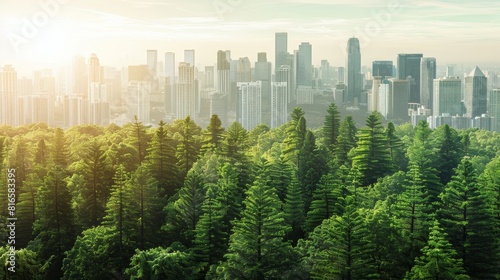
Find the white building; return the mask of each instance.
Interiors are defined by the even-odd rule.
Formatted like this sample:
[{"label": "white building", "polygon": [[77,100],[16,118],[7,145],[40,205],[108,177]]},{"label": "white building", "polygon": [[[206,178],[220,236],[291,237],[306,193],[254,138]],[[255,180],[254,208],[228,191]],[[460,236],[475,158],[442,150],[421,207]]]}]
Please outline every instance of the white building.
[{"label": "white building", "polygon": [[241,82],[237,83],[238,93],[238,103],[237,118],[244,128],[249,131],[255,127],[262,122],[262,81],[257,81],[255,82]]},{"label": "white building", "polygon": [[272,82],[271,85],[271,128],[276,128],[286,123],[287,122],[288,112],[287,103],[288,105],[287,98],[287,84],[284,82]]}]

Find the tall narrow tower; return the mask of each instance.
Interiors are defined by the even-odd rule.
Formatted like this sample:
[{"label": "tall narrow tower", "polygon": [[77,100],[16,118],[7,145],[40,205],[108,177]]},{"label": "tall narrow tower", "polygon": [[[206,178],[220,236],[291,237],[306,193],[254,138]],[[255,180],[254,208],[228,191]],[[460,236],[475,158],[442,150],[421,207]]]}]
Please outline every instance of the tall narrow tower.
[{"label": "tall narrow tower", "polygon": [[277,68],[281,66],[282,65],[287,65],[288,50],[287,49],[287,33],[285,32],[277,32],[279,33],[275,33],[275,67]]},{"label": "tall narrow tower", "polygon": [[479,67],[475,67],[473,71],[465,79],[464,100],[466,111],[466,116],[472,118],[478,117],[487,112],[487,79]]},{"label": "tall narrow tower", "polygon": [[350,103],[354,103],[355,100],[359,100],[361,95],[362,87],[361,61],[360,44],[358,38],[352,38],[348,39],[347,48],[347,56],[348,54],[347,63],[347,100],[344,102]]},{"label": "tall narrow tower", "polygon": [[429,57],[425,57],[421,59],[420,72],[421,72],[420,83],[420,104],[425,106],[426,109],[433,109],[433,87],[434,79],[436,79],[436,59]]}]

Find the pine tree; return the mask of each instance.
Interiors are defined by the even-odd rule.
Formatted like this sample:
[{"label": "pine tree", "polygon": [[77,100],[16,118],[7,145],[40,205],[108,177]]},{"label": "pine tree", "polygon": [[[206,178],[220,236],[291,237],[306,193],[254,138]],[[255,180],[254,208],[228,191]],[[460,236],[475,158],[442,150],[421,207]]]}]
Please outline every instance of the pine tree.
[{"label": "pine tree", "polygon": [[463,267],[462,260],[456,258],[457,253],[447,239],[447,235],[443,231],[438,222],[436,220],[430,230],[429,239],[427,245],[422,250],[423,255],[415,260],[415,264],[405,279],[411,280],[430,279],[454,280],[469,279],[469,276],[467,276]]},{"label": "pine tree", "polygon": [[194,121],[188,115],[181,123],[179,138],[178,142],[176,155],[178,160],[178,168],[181,181],[183,181],[188,172],[196,161],[198,157],[199,151],[199,147],[197,143],[198,128]]},{"label": "pine tree", "polygon": [[16,248],[23,248],[27,246],[29,241],[33,240],[33,225],[36,219],[35,213],[37,202],[36,195],[39,187],[43,184],[43,180],[33,173],[32,173],[27,176],[26,180],[23,185],[23,189],[21,193],[18,198],[18,201],[16,207],[17,210],[16,215],[18,218],[16,225],[17,232],[16,233]]},{"label": "pine tree", "polygon": [[246,153],[248,149],[248,133],[238,122],[234,122],[223,135],[224,139],[222,143],[222,154],[228,162],[232,165],[239,175],[239,186],[242,188],[251,183],[250,176],[252,169],[249,158]]},{"label": "pine tree", "polygon": [[408,148],[408,152],[409,162],[409,166],[417,170],[420,174],[420,178],[422,181],[422,185],[426,186],[429,197],[429,202],[434,208],[436,210],[439,194],[442,192],[443,186],[440,182],[438,175],[438,171],[433,167],[432,160],[435,155],[432,151],[432,147],[429,138],[432,132],[429,127],[427,122],[421,120],[418,124],[415,130],[414,144]]},{"label": "pine tree", "polygon": [[357,129],[354,121],[351,116],[347,116],[341,124],[339,130],[339,135],[337,138],[337,144],[334,149],[334,155],[338,162],[339,166],[343,165],[350,166],[351,164],[350,160],[348,156],[349,152],[356,146],[357,138]]},{"label": "pine tree", "polygon": [[268,186],[264,184],[262,178],[259,178],[247,192],[247,197],[244,202],[246,208],[242,211],[241,219],[236,222],[230,240],[229,248],[228,252],[225,256],[227,260],[218,267],[217,271],[220,277],[227,279],[275,279],[286,278],[289,271],[291,271],[296,259],[290,243],[283,241],[284,236],[290,230],[285,222],[283,213],[280,211],[281,207],[281,203],[274,190]]},{"label": "pine tree", "polygon": [[341,215],[340,202],[339,200],[342,196],[342,186],[339,179],[336,174],[327,174],[322,176],[318,185],[313,195],[313,198],[309,212],[307,212],[306,227],[307,232],[311,232],[325,220],[334,215]]},{"label": "pine tree", "polygon": [[232,222],[240,217],[240,213],[242,208],[242,203],[244,198],[244,194],[243,189],[238,187],[238,174],[234,169],[231,164],[227,163],[219,169],[219,179],[217,183],[217,199],[225,208],[224,222],[229,232],[232,227]]},{"label": "pine tree", "polygon": [[73,225],[71,203],[71,197],[68,189],[63,177],[64,173],[60,166],[56,166],[52,168],[44,180],[44,184],[37,190],[36,205],[36,219],[33,226],[33,234],[35,238],[30,244],[28,248],[36,252],[40,259],[47,261],[46,279],[58,279],[62,276],[61,269],[65,251],[71,248],[76,236]]},{"label": "pine tree", "polygon": [[327,149],[331,151],[334,149],[334,145],[337,144],[337,139],[339,134],[340,122],[340,114],[337,107],[335,103],[331,103],[327,111],[325,118],[323,129],[324,139],[324,144]]},{"label": "pine tree", "polygon": [[450,237],[450,241],[456,250],[459,257],[463,259],[464,265],[468,275],[472,278],[485,279],[494,279],[496,274],[500,273],[499,260],[499,245],[497,239],[498,231],[495,227],[495,221],[488,203],[490,199],[486,197],[487,192],[480,187],[475,169],[469,158],[465,157],[458,166],[452,179],[447,185],[445,190],[440,196],[442,203],[439,213],[440,220],[443,227]]},{"label": "pine tree", "polygon": [[390,174],[392,165],[388,147],[388,141],[384,132],[379,113],[372,113],[367,119],[365,128],[360,129],[357,136],[358,137],[357,146],[353,152],[353,166],[356,166],[362,175],[361,182],[363,186],[367,186],[376,182],[378,178],[382,178],[386,175]]},{"label": "pine tree", "polygon": [[304,229],[305,221],[304,204],[302,196],[302,191],[299,185],[298,180],[295,174],[292,174],[292,179],[286,191],[286,195],[285,202],[283,208],[285,221],[289,227],[290,225],[291,231],[287,235],[287,239],[292,241],[292,245],[295,246],[298,240],[304,237]]},{"label": "pine tree", "polygon": [[119,255],[119,234],[113,227],[101,226],[97,226],[86,230],[77,238],[72,248],[66,252],[66,256],[64,259],[62,269],[64,273],[63,279],[115,279],[120,276],[122,261]]},{"label": "pine tree", "polygon": [[404,185],[405,189],[403,193],[399,195],[397,199],[395,216],[397,220],[397,228],[401,231],[401,235],[404,240],[404,244],[401,249],[405,258],[409,262],[404,264],[410,269],[413,265],[413,261],[420,253],[421,248],[424,246],[428,235],[427,231],[430,225],[430,216],[432,209],[428,203],[428,196],[421,178],[422,175],[417,166],[413,165],[407,174],[407,178]]},{"label": "pine tree", "polygon": [[132,125],[131,138],[133,147],[136,149],[138,157],[136,162],[136,166],[143,162],[147,155],[148,137],[146,131],[146,129],[142,123],[143,122],[139,122],[137,117],[135,114],[134,118],[134,122]]},{"label": "pine tree", "polygon": [[173,217],[169,221],[170,227],[180,233],[183,242],[186,246],[190,245],[194,237],[196,225],[198,222],[202,214],[202,206],[206,192],[204,187],[203,178],[197,169],[193,169],[189,171],[184,183],[184,186],[178,191],[178,198],[173,205],[175,213]]},{"label": "pine tree", "polygon": [[138,242],[139,240],[138,248],[142,250],[151,247],[160,243],[161,239],[160,233],[161,223],[165,220],[161,212],[162,208],[161,199],[158,194],[157,181],[151,175],[149,171],[150,169],[148,165],[142,164],[132,175],[130,181],[132,193],[136,194],[135,198],[138,202],[134,203],[138,206],[139,233]]},{"label": "pine tree", "polygon": [[451,179],[453,174],[453,169],[460,163],[461,159],[464,155],[463,146],[461,140],[456,131],[446,124],[438,128],[431,134],[431,137],[435,137],[435,145],[438,149],[436,154],[434,166],[439,171],[439,175],[440,179],[442,185],[446,185]]},{"label": "pine tree", "polygon": [[111,171],[106,157],[104,144],[94,138],[87,146],[83,161],[83,166],[82,171],[85,182],[80,190],[81,199],[77,215],[79,223],[84,229],[99,225],[105,215],[106,203],[110,195],[110,189],[112,182]]},{"label": "pine tree", "polygon": [[117,273],[123,275],[127,260],[133,253],[134,248],[136,247],[138,238],[137,236],[139,227],[138,224],[139,208],[134,197],[129,179],[129,175],[121,164],[116,171],[113,179],[114,183],[112,187],[111,196],[106,205],[106,215],[104,218],[103,225],[111,228],[118,234],[118,262]]},{"label": "pine tree", "polygon": [[160,196],[171,196],[175,193],[176,189],[180,187],[181,183],[179,182],[176,161],[174,141],[168,136],[168,132],[163,121],[160,121],[159,126],[154,134],[151,145],[148,149],[148,155],[146,158],[149,164],[153,176],[158,182],[158,187],[161,191]]},{"label": "pine tree", "polygon": [[228,238],[228,233],[227,226],[224,222],[224,218],[226,210],[217,198],[217,193],[216,186],[209,186],[207,190],[204,202],[202,206],[203,213],[200,219],[196,225],[195,233],[194,246],[193,250],[196,261],[202,264],[205,268],[205,275],[210,266],[216,264],[223,259],[224,254],[227,250]]},{"label": "pine tree", "polygon": [[405,170],[408,164],[408,160],[405,155],[405,151],[403,143],[395,133],[395,127],[393,123],[389,122],[385,131],[386,136],[388,140],[389,151],[392,161],[392,170]]},{"label": "pine tree", "polygon": [[67,166],[68,162],[68,156],[69,154],[64,132],[61,128],[56,128],[55,130],[51,154],[52,163],[61,167],[64,168]]},{"label": "pine tree", "polygon": [[356,279],[377,279],[376,268],[372,260],[368,257],[373,249],[368,242],[367,237],[370,234],[363,222],[363,217],[358,210],[352,197],[347,197],[345,210],[342,216],[333,216],[324,222],[314,230],[305,246],[307,247],[308,257],[310,264],[312,279],[343,279],[347,280]]},{"label": "pine tree", "polygon": [[202,145],[201,150],[202,154],[207,153],[205,152],[209,151],[215,152],[220,150],[223,138],[224,128],[222,127],[222,123],[218,115],[212,115],[210,119],[210,123],[207,127],[206,131],[202,132]]}]

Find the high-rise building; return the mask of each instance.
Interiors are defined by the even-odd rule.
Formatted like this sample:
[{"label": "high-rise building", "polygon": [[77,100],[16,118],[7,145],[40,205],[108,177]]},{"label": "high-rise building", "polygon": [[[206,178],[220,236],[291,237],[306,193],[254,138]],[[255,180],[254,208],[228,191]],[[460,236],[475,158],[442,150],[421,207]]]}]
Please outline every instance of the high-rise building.
[{"label": "high-rise building", "polygon": [[72,70],[71,81],[72,87],[72,91],[70,95],[84,96],[87,97],[88,91],[88,76],[87,65],[85,62],[85,57],[81,56],[75,56],[73,59]]},{"label": "high-rise building", "polygon": [[287,102],[289,103],[293,100],[291,88],[292,82],[292,74],[291,67],[287,65],[282,65],[278,67],[277,67],[275,71],[275,82],[286,82],[287,84]]},{"label": "high-rise building", "polygon": [[214,82],[215,80],[215,71],[214,66],[205,66],[204,79],[204,88],[214,88],[215,86]]},{"label": "high-rise building", "polygon": [[310,43],[306,42],[302,42],[299,46],[298,54],[297,71],[297,86],[301,86],[312,87],[312,75],[313,71],[312,64],[312,47]]},{"label": "high-rise building", "polygon": [[176,105],[175,96],[175,80],[176,74],[175,67],[176,69],[175,57],[175,53],[171,52],[166,52],[165,55],[165,104],[165,112],[170,115],[175,113],[175,103]]},{"label": "high-rise building", "polygon": [[390,110],[389,106],[390,104],[390,84],[389,80],[382,80],[378,90],[379,95],[378,102],[379,102],[378,106],[378,110],[384,118],[388,119],[389,118]]},{"label": "high-rise building", "polygon": [[287,43],[287,33],[285,32],[277,32],[279,33],[275,33],[275,68],[277,68],[283,65],[288,65],[288,61],[287,58],[288,54]]},{"label": "high-rise building", "polygon": [[89,83],[98,83],[98,84],[102,83],[103,77],[103,72],[100,65],[99,60],[96,54],[95,53],[91,54],[91,55],[89,59],[88,68],[88,79]]},{"label": "high-rise building", "polygon": [[222,94],[230,94],[230,85],[231,87],[230,78],[230,64],[227,59],[226,55],[227,55],[225,51],[219,50],[217,54],[217,90]]},{"label": "high-rise building", "polygon": [[386,78],[392,77],[393,67],[393,62],[391,61],[373,61],[372,66],[372,76],[375,77],[380,77],[381,80],[388,79]]},{"label": "high-rise building", "polygon": [[19,115],[18,117],[17,102],[17,73],[12,65],[6,65],[2,68],[0,68],[0,124],[5,124],[14,126],[18,126]]},{"label": "high-rise building", "polygon": [[462,115],[462,105],[461,101],[462,91],[462,83],[460,79],[455,77],[445,77],[447,78],[436,79],[434,80],[433,91],[433,105],[432,112],[433,116],[441,116],[444,114],[448,114],[452,116]]},{"label": "high-rise building", "polygon": [[271,85],[271,128],[276,128],[286,123],[288,115],[287,89],[287,84],[284,82],[272,82]]},{"label": "high-rise building", "polygon": [[369,95],[369,104],[368,108],[371,112],[375,111],[379,111],[378,107],[379,105],[379,92],[380,86],[383,80],[382,78],[381,80],[381,76],[374,76],[373,79],[372,88]]},{"label": "high-rise building", "polygon": [[490,91],[489,98],[489,113],[492,118],[492,126],[491,128],[493,131],[500,132],[500,89],[494,89]]},{"label": "high-rise building", "polygon": [[360,100],[363,87],[363,77],[361,71],[361,62],[360,43],[358,38],[352,38],[348,39],[347,48],[347,61],[346,74],[347,94],[346,98],[343,102],[350,103],[355,103]]},{"label": "high-rise building", "polygon": [[337,70],[337,82],[340,83],[345,83],[345,80],[346,76],[345,67],[338,67]]},{"label": "high-rise building", "polygon": [[469,75],[465,78],[464,99],[464,103],[466,110],[465,115],[470,118],[481,117],[482,114],[486,114],[487,110],[487,79],[479,67],[475,67]]},{"label": "high-rise building", "polygon": [[262,98],[261,94],[262,86],[261,80],[256,82],[237,82],[238,92],[238,102],[237,119],[248,132],[262,122]]},{"label": "high-rise building", "polygon": [[314,102],[314,93],[317,91],[311,87],[298,86],[298,87],[296,91],[297,99],[296,103],[297,105],[306,104],[313,104]]},{"label": "high-rise building", "polygon": [[420,104],[424,106],[427,109],[433,109],[433,89],[434,79],[436,79],[436,59],[431,57],[423,57],[421,60],[421,66],[420,73],[421,71],[420,84]]},{"label": "high-rise building", "polygon": [[250,60],[246,57],[242,58],[240,58],[237,62],[236,82],[248,82],[252,81],[251,68],[251,64]]},{"label": "high-rise building", "polygon": [[178,81],[176,85],[176,115],[178,119],[182,119],[189,115],[193,120],[195,117],[195,91],[194,70],[194,66],[188,63],[182,62],[179,65],[178,73],[179,73]]},{"label": "high-rise building", "polygon": [[389,80],[390,84],[389,99],[388,109],[389,107],[388,119],[398,120],[405,121],[409,120],[408,107],[410,91],[411,91],[410,80],[406,80],[391,79]]},{"label": "high-rise building", "polygon": [[454,77],[455,75],[455,66],[457,65],[448,65],[446,68],[446,77]]},{"label": "high-rise building", "polygon": [[63,112],[64,120],[64,127],[70,127],[84,124],[88,124],[90,120],[89,117],[89,103],[87,99],[82,96],[72,95],[63,97],[64,99]]},{"label": "high-rise building", "polygon": [[184,62],[188,63],[194,67],[195,67],[195,50],[185,50],[184,53]]},{"label": "high-rise building", "polygon": [[[398,74],[397,78],[400,80],[410,80],[410,103],[420,103],[420,69],[421,59],[423,56],[423,54],[399,54],[398,57],[397,66]],[[407,78],[411,77],[411,79]]]},{"label": "high-rise building", "polygon": [[158,64],[157,50],[148,50],[147,53],[147,62],[149,78],[147,79],[153,81],[154,79],[157,75],[157,62]]}]

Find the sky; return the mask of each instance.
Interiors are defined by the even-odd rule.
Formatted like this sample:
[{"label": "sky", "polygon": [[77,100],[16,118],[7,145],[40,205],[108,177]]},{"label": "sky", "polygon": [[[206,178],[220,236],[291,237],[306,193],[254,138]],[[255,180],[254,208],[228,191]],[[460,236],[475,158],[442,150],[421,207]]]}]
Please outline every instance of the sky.
[{"label": "sky", "polygon": [[161,61],[165,52],[175,52],[177,61],[183,61],[183,49],[195,49],[197,66],[214,65],[217,50],[231,50],[232,59],[247,57],[253,62],[257,60],[257,52],[267,52],[268,60],[274,61],[274,32],[288,32],[288,51],[292,52],[302,42],[312,43],[314,65],[319,65],[322,59],[326,59],[334,66],[344,66],[346,59],[346,43],[351,36],[360,38],[363,65],[370,65],[373,60],[396,60],[397,53],[422,53],[427,57],[436,57],[438,64],[500,65],[500,0],[453,1],[435,0],[261,0],[105,0],[0,0],[0,65],[13,64],[16,68],[27,72],[45,66],[50,67],[69,62],[76,53],[88,57],[93,53],[97,53],[102,65],[122,67],[128,65],[146,63],[146,49],[157,49]]}]

